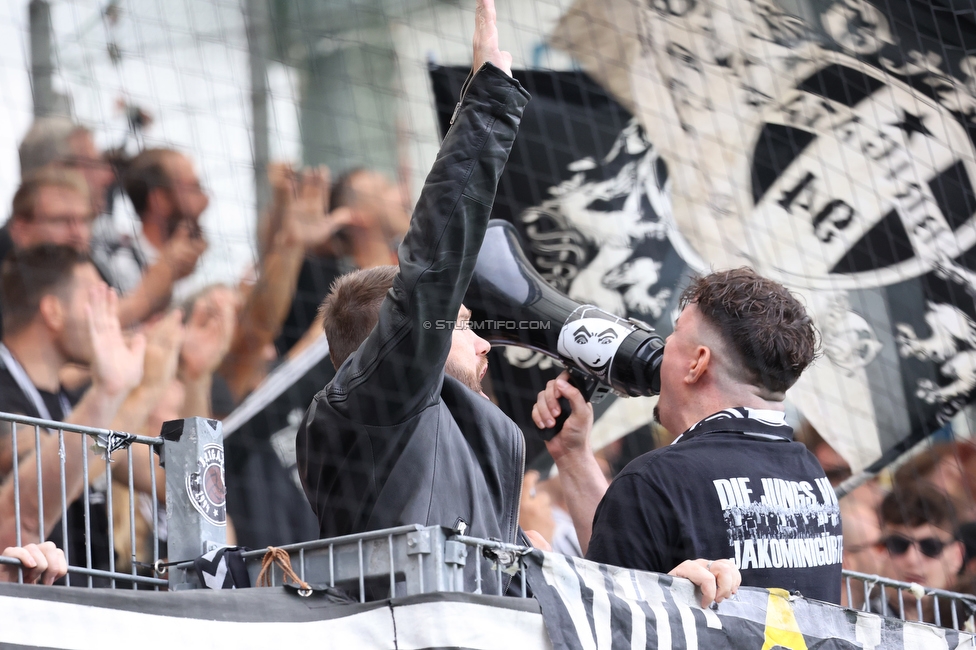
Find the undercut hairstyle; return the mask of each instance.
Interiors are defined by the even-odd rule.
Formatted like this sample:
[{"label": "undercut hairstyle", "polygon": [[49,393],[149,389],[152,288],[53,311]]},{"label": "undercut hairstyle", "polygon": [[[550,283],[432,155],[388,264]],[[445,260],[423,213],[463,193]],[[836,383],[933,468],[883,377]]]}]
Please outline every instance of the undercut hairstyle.
[{"label": "undercut hairstyle", "polygon": [[331,359],[336,369],[362,344],[378,322],[380,306],[392,286],[399,267],[390,265],[355,271],[337,278],[332,285],[330,292],[320,307],[320,311],[323,315],[323,325],[329,346]]},{"label": "undercut hairstyle", "polygon": [[57,187],[67,189],[77,193],[85,200],[85,205],[89,205],[89,189],[85,178],[77,171],[55,167],[43,167],[26,175],[13,198],[12,213],[13,217],[29,221],[33,219],[38,195],[41,189],[48,187]]},{"label": "undercut hairstyle", "polygon": [[4,334],[15,334],[29,325],[38,313],[42,297],[49,295],[55,295],[64,300],[68,299],[76,267],[90,262],[88,255],[68,246],[44,244],[31,248],[11,251],[0,269],[0,302],[3,306],[2,321]]},{"label": "undercut hairstyle", "polygon": [[164,148],[145,149],[128,162],[122,175],[122,185],[125,192],[131,201],[137,214],[141,216],[146,212],[149,195],[153,189],[169,187],[172,183],[165,165],[170,157],[179,154],[175,150]]},{"label": "undercut hairstyle", "polygon": [[793,385],[818,354],[818,333],[804,307],[791,292],[778,283],[763,277],[750,268],[743,267],[696,277],[682,294],[679,303],[680,309],[694,303],[706,321],[718,329],[732,357],[732,365],[742,370],[738,380],[778,393],[784,392]]},{"label": "undercut hairstyle", "polygon": [[67,161],[72,156],[71,141],[78,134],[90,134],[89,130],[67,118],[61,117],[43,117],[35,120],[21,143],[18,151],[19,155],[22,177],[48,165]]},{"label": "undercut hairstyle", "polygon": [[879,517],[882,524],[897,525],[914,528],[929,524],[956,535],[958,527],[958,521],[956,511],[948,495],[931,485],[922,481],[917,481],[904,485],[898,485],[885,497],[879,508]]}]

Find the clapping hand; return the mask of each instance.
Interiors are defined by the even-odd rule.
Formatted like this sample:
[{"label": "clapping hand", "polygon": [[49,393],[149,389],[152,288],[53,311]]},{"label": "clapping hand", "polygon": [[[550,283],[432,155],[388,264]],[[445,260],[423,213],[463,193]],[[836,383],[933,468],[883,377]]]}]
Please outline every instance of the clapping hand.
[{"label": "clapping hand", "polygon": [[118,316],[118,296],[114,291],[102,282],[90,289],[89,302],[87,306],[89,335],[92,347],[92,358],[91,369],[93,385],[98,386],[111,396],[124,396],[140,383],[143,375],[146,340],[144,335],[136,334],[127,342],[123,336]]},{"label": "clapping hand", "polygon": [[235,291],[227,287],[215,287],[197,299],[193,305],[189,320],[186,325],[186,333],[180,356],[182,379],[194,381],[214,372],[228,352],[236,325],[239,297]]},{"label": "clapping hand", "polygon": [[142,383],[145,386],[151,386],[160,391],[164,390],[175,376],[185,335],[185,329],[183,323],[183,312],[179,310],[173,310],[148,328],[146,336],[147,342],[145,357],[145,371]]}]

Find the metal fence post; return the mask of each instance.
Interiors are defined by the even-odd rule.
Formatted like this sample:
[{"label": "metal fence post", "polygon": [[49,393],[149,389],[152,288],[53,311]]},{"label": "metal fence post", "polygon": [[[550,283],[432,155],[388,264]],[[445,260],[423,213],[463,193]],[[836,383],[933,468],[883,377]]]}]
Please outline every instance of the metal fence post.
[{"label": "metal fence post", "polygon": [[[194,417],[163,423],[161,437],[165,440],[162,458],[166,472],[166,496],[168,540],[167,547],[169,562],[177,562],[194,559],[207,552],[226,544],[226,492],[224,480],[224,452],[220,421]],[[184,589],[196,586],[192,573],[182,570],[169,570],[170,589]]]}]

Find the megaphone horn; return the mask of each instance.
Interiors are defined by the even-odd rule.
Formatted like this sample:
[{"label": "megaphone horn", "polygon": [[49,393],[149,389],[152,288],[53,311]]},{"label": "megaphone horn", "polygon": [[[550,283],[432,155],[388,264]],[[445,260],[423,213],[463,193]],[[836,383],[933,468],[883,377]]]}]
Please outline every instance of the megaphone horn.
[{"label": "megaphone horn", "polygon": [[[650,326],[637,320],[620,317],[592,305],[579,303],[550,286],[533,267],[523,253],[516,228],[507,221],[491,219],[464,302],[472,313],[472,328],[492,344],[517,346],[538,351],[558,360],[570,370],[579,389],[591,392],[601,384],[624,396],[657,395],[660,391],[660,365],[663,354],[663,341]],[[561,429],[561,422],[557,422],[553,435]]]}]

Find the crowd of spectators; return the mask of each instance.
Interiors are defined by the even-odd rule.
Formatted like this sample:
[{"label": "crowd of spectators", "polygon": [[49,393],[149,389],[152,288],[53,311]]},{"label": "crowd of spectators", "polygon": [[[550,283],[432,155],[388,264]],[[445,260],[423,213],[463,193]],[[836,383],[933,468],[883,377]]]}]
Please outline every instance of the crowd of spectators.
[{"label": "crowd of spectators", "polygon": [[[409,203],[401,187],[371,169],[353,169],[332,180],[325,168],[297,170],[284,163],[268,167],[273,200],[257,221],[257,261],[235,285],[212,285],[176,302],[209,246],[201,222],[210,201],[192,159],[173,148],[146,149],[119,166],[97,151],[90,131],[66,118],[38,118],[20,147],[22,178],[0,236],[0,411],[156,437],[164,421],[186,417],[223,417],[260,384],[277,360],[295,354],[324,333],[320,306],[335,279],[351,271],[397,264],[397,249],[410,224]],[[162,468],[152,473],[148,447],[132,446],[136,503],[130,510],[128,484],[108,485],[96,451],[79,436],[44,435],[36,447],[32,428],[25,428],[15,449],[9,428],[0,428],[0,549],[24,563],[26,580],[51,583],[66,571],[65,555],[56,547],[63,519],[75,544],[64,550],[72,561],[85,557],[86,525],[95,568],[107,569],[109,556],[125,571],[131,558],[148,559],[152,481],[160,509],[166,501]],[[841,500],[843,568],[937,589],[976,594],[976,445],[956,442],[939,445],[903,464],[886,482],[872,480]],[[558,472],[527,471],[520,498],[520,526],[536,533],[556,552],[582,557],[588,540],[581,544]],[[878,591],[841,588],[841,604],[888,613],[904,610],[906,618],[935,622],[936,597],[888,590],[886,603]],[[820,437],[800,434],[835,486],[846,477],[846,465]],[[125,194],[139,222],[133,234],[121,231],[107,209],[118,190]],[[609,448],[595,455],[608,482],[625,462]],[[69,511],[62,513],[60,460],[65,457],[63,487]],[[129,511],[138,513],[136,540],[129,535]],[[0,565],[0,581],[17,578],[8,565]],[[115,504],[113,522],[104,506],[109,489]],[[20,470],[17,484],[12,477],[15,460]],[[20,517],[13,516],[18,491]]]},{"label": "crowd of spectators", "polygon": [[[409,224],[409,209],[399,186],[367,169],[354,169],[331,183],[327,168],[296,170],[286,163],[269,166],[272,202],[258,220],[258,261],[233,285],[211,285],[188,296],[186,286],[208,248],[208,235],[201,223],[210,201],[191,157],[172,148],[148,148],[127,159],[98,152],[90,130],[63,117],[37,118],[20,145],[22,178],[0,236],[0,411],[157,437],[163,422],[184,417],[224,417],[260,383],[275,363],[323,334],[317,310],[333,279],[347,270],[396,262],[396,247]],[[136,504],[131,505],[126,473],[118,472],[109,486],[96,450],[80,435],[64,435],[64,450],[54,432],[44,432],[36,449],[33,427],[19,427],[16,450],[9,426],[0,429],[0,545],[25,562],[28,580],[48,581],[65,561],[48,538],[60,545],[63,513],[67,522],[70,564],[84,565],[87,539],[95,569],[107,569],[112,555],[117,569],[128,571],[132,558],[151,560],[151,513],[165,508],[165,481],[162,469],[155,470],[157,508],[153,509],[149,447],[132,444]],[[132,233],[120,227],[108,207],[125,198],[138,221]],[[60,460],[65,457],[64,492],[69,511],[62,513]],[[136,511],[136,539],[130,535],[129,510]],[[111,490],[114,521],[108,521],[107,491]],[[12,477],[15,458],[19,468],[17,486]],[[6,565],[0,579],[11,577]],[[38,490],[38,467],[44,480]]]},{"label": "crowd of spectators", "polygon": [[[886,589],[882,598],[880,586],[874,585],[866,591],[860,581],[842,585],[842,605],[891,616],[904,612],[906,620],[917,620],[949,626],[953,624],[952,604],[925,592],[938,589],[976,596],[976,444],[964,439],[934,444],[912,455],[891,470],[858,486],[840,500],[844,541],[843,566],[845,570],[882,577],[903,583],[920,585],[922,589],[908,590]],[[799,436],[817,456],[835,487],[852,476],[848,465],[817,433],[808,428]],[[956,618],[961,623],[975,612],[957,603]]]}]

